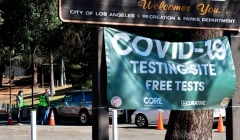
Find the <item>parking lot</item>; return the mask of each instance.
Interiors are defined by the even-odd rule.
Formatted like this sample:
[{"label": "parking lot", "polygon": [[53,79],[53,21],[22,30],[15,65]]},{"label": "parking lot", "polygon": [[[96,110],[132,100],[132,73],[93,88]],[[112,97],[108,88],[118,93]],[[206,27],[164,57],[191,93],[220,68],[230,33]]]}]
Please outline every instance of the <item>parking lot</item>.
[{"label": "parking lot", "polygon": [[[54,126],[46,125],[37,125],[36,132],[37,136],[37,140],[44,140],[48,139],[55,140],[65,140],[69,139],[74,140],[91,140],[92,138],[92,126],[80,126],[75,124],[75,122],[67,121],[61,121],[59,125],[52,125]],[[154,129],[158,126],[152,125],[147,128],[137,128],[137,126],[132,124],[118,124],[118,139],[121,140],[130,140],[128,139],[135,140],[163,140],[165,136],[166,130],[158,130]],[[3,117],[1,114],[0,121],[0,129],[1,131],[0,136],[0,140],[7,140],[5,139],[14,140],[30,140],[31,138],[31,128],[30,121],[28,120],[24,120],[23,123],[25,125],[7,125],[8,119],[7,121],[8,116],[6,115]],[[214,132],[218,130],[214,129],[212,131],[213,136],[213,140],[226,140],[226,135],[225,131],[224,133]],[[112,127],[113,126],[109,125],[109,140],[112,140]]]}]

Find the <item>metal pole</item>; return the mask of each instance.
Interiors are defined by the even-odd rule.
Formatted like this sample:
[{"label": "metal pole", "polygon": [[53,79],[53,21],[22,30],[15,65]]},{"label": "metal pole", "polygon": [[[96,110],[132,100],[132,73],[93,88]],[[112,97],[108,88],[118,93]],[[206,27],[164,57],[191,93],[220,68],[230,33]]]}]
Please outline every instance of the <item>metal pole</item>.
[{"label": "metal pole", "polygon": [[61,58],[61,69],[60,82],[60,86],[63,86],[63,81],[64,75],[63,77],[64,69],[63,71],[64,67],[63,69],[64,65],[63,67],[64,64],[63,59],[63,55]]},{"label": "metal pole", "polygon": [[44,88],[44,80],[43,67],[43,63],[42,65],[42,88]]},{"label": "metal pole", "polygon": [[128,123],[128,110],[127,109],[125,110],[126,114],[126,123]]},{"label": "metal pole", "polygon": [[33,46],[31,46],[32,60],[32,110],[33,108],[33,93],[34,89],[33,91],[34,85],[34,57],[33,59],[34,55],[33,52],[34,54],[33,50]]},{"label": "metal pole", "polygon": [[12,83],[11,78],[11,53],[13,52],[10,52],[10,62],[9,71],[9,75],[10,89],[10,101],[9,112],[11,112],[11,81]]},{"label": "metal pole", "polygon": [[36,111],[31,111],[31,140],[36,140]]},{"label": "metal pole", "polygon": [[103,28],[97,27],[92,27],[91,34],[91,38],[93,43],[92,46],[93,47],[92,52],[92,56],[93,66],[92,71],[93,69],[92,76],[92,95],[93,93],[92,100],[92,107],[93,105],[92,113],[92,117],[95,119],[92,119],[92,140],[109,140],[109,130],[108,132],[109,126],[109,119],[105,119],[109,117],[109,116],[107,104],[107,89],[106,85],[107,81],[106,77],[106,67],[105,50],[103,44]]},{"label": "metal pole", "polygon": [[112,139],[114,140],[118,140],[118,136],[117,123],[117,110],[112,110]]}]

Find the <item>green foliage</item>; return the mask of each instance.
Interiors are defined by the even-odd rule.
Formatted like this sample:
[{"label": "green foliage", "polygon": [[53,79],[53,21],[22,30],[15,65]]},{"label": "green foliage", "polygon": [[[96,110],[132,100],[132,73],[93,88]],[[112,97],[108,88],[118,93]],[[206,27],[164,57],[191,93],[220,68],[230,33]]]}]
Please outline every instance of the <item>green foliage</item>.
[{"label": "green foliage", "polygon": [[187,36],[184,36],[184,32],[188,31],[187,30],[183,29],[168,28],[150,27],[140,27],[132,26],[134,27],[128,26],[111,26],[114,28],[128,32],[138,35],[139,35],[151,38],[167,41],[174,41],[181,40],[185,37]]},{"label": "green foliage", "polygon": [[[61,23],[58,18],[58,1],[56,0],[41,1],[25,0],[1,0],[0,3],[0,24],[1,29],[0,40],[0,49],[1,53],[0,64],[4,64],[9,58],[9,51],[14,49],[19,54],[21,54],[21,59],[18,60],[25,60],[18,63],[21,66],[27,68],[31,71],[31,48],[34,54],[34,63],[36,64],[49,63],[49,51],[52,47],[54,56],[54,63],[61,64],[61,59],[64,57],[66,78],[68,82],[70,81],[74,85],[78,86],[82,89],[91,88],[92,66],[91,49],[90,26],[86,24],[66,23]],[[184,38],[181,30],[163,28],[116,26],[111,26],[114,28],[144,36],[169,41],[175,40],[177,38]],[[54,69],[59,71],[59,67]],[[60,72],[53,72],[58,74]]]},{"label": "green foliage", "polygon": [[85,67],[86,68],[81,68],[80,65],[73,65],[67,68],[69,69],[66,71],[69,71],[68,76],[70,81],[69,81],[72,85],[80,88],[81,89],[91,89],[92,85],[91,76],[91,69],[89,69]]},{"label": "green foliage", "polygon": [[49,39],[55,32],[56,28],[59,28],[60,22],[58,18],[57,8],[58,8],[57,0],[40,1],[24,0],[2,0],[0,3],[1,15],[2,20],[3,18],[3,23],[1,26],[1,34],[0,36],[1,48],[6,47],[10,48],[7,50],[13,50],[17,53],[22,55],[24,61],[22,63],[22,67],[30,68],[31,60],[31,48],[34,52],[34,57],[35,63],[41,63],[46,59],[46,55],[48,51],[45,46],[46,42],[50,42],[53,41]]},{"label": "green foliage", "polygon": [[81,89],[91,88],[91,79],[92,71],[91,73],[92,66],[91,49],[90,30],[90,26],[89,26],[85,24],[63,23],[61,27],[59,40],[61,47],[59,53],[54,57],[60,61],[63,56],[65,59],[66,75],[68,83],[69,82],[75,86],[77,86]]}]

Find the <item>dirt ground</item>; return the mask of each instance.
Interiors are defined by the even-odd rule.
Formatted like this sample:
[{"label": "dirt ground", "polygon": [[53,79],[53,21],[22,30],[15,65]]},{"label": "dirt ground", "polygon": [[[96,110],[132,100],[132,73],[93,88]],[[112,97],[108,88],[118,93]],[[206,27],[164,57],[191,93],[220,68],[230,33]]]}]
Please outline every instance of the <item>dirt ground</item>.
[{"label": "dirt ground", "polygon": [[[42,87],[40,84],[38,88],[34,88],[32,89],[31,81],[32,81],[31,77],[26,77],[20,77],[14,78],[14,82],[10,85],[8,76],[7,78],[3,78],[2,87],[0,87],[0,101],[2,101],[4,103],[9,103],[10,101],[10,93],[11,95],[11,101],[13,102],[15,100],[16,96],[17,95],[19,90],[22,90],[24,94],[24,96],[30,96],[33,94],[31,93],[38,94],[44,93],[45,89],[45,88],[49,88],[49,86]],[[55,91],[60,90],[62,89],[71,87],[71,85],[68,85],[60,87],[55,87]]]},{"label": "dirt ground", "polygon": [[[2,87],[0,87],[0,100],[4,101],[9,100],[10,94],[12,95],[10,96],[14,99],[17,94],[19,90],[23,90],[24,94],[25,92],[26,94],[31,92],[32,90],[32,89],[28,84],[24,85],[24,81],[27,79],[30,79],[27,77],[23,77],[15,78],[13,83],[12,83],[10,87],[10,84],[8,76],[7,78],[3,78],[2,83]],[[23,80],[22,81],[22,82],[19,81]]]}]

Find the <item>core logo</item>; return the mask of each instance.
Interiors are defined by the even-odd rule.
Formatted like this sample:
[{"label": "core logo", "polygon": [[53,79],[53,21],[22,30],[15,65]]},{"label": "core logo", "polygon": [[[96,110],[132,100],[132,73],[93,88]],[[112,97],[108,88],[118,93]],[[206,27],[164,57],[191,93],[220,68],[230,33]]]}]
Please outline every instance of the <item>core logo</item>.
[{"label": "core logo", "polygon": [[162,102],[161,98],[151,97],[145,97],[143,100],[146,105],[161,105],[162,103]]},{"label": "core logo", "polygon": [[205,106],[206,102],[207,101],[191,101],[185,100],[181,100],[181,106]]}]

